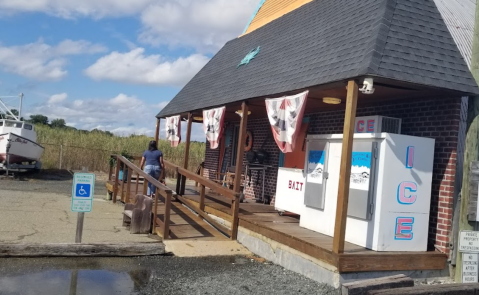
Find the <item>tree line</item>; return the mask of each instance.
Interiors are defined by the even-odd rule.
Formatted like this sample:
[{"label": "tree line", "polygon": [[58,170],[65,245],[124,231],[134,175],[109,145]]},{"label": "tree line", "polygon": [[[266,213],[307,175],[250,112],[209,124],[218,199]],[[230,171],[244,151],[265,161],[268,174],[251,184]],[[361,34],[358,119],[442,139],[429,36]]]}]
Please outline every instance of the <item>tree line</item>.
[{"label": "tree line", "polygon": [[[54,119],[50,121],[48,117],[44,115],[40,114],[29,115],[29,119],[22,118],[21,116],[20,121],[24,121],[36,125],[41,125],[48,126],[52,128],[61,129],[66,129],[75,130],[84,133],[100,133],[105,134],[109,136],[114,136],[114,134],[109,131],[105,131],[97,129],[90,130],[83,130],[68,126],[65,120],[61,118]],[[0,119],[14,119],[10,114],[0,113]],[[18,117],[19,115],[18,110],[12,108],[11,112],[14,116]]]}]

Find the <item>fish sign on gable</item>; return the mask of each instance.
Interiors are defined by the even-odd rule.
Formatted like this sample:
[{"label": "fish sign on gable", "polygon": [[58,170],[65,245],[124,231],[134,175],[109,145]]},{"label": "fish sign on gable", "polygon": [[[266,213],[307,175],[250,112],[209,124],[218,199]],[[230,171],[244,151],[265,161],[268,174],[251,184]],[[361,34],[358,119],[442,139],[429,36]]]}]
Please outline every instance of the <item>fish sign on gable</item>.
[{"label": "fish sign on gable", "polygon": [[250,51],[243,59],[237,67],[238,68],[243,65],[245,65],[249,64],[251,60],[252,60],[259,54],[260,50],[260,46],[257,47],[257,48]]}]

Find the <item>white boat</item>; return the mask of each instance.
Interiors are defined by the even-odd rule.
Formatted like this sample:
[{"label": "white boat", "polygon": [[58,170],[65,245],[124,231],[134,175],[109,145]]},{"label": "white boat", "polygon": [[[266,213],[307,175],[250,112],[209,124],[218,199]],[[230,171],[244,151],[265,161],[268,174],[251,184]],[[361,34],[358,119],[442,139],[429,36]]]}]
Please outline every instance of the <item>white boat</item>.
[{"label": "white boat", "polygon": [[[5,168],[22,165],[27,166],[38,167],[40,157],[41,157],[44,151],[44,148],[36,142],[37,136],[33,124],[28,123],[20,120],[21,108],[21,102],[18,116],[12,113],[10,109],[5,104],[0,96],[0,110],[8,119],[0,119],[0,168]],[[23,95],[21,95],[19,100],[22,100]]]},{"label": "white boat", "polygon": [[21,121],[7,120],[0,120],[0,163],[6,164],[8,160],[8,164],[20,164],[26,162],[32,163],[38,161],[43,154],[44,148],[37,143],[36,142],[36,133],[33,125]]}]

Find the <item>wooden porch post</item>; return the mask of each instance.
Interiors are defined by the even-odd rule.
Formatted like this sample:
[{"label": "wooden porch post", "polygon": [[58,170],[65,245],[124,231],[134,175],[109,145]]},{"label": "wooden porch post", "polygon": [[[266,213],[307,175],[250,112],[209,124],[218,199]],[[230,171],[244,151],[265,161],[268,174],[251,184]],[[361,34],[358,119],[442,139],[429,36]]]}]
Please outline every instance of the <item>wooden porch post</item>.
[{"label": "wooden porch post", "polygon": [[[248,106],[246,102],[242,102],[242,116],[240,125],[238,142],[237,153],[236,165],[234,183],[234,193],[240,193],[241,184],[242,178],[242,167],[243,163],[244,153],[246,138],[248,115]],[[240,206],[239,197],[237,196],[232,203],[232,216],[231,237],[232,241],[237,239],[237,235],[239,223],[239,212]]]},{"label": "wooden porch post", "polygon": [[339,184],[335,225],[333,244],[333,253],[340,254],[344,252],[345,237],[348,205],[350,182],[351,166],[354,129],[356,114],[358,94],[358,84],[353,80],[348,82],[346,107],[344,125],[341,160]]},{"label": "wooden porch post", "polygon": [[[188,119],[186,137],[185,147],[184,162],[183,167],[184,169],[188,169],[189,156],[190,144],[191,135],[192,123],[192,117],[193,119],[192,113],[188,113]],[[184,176],[183,175],[181,184],[180,195],[184,195],[186,183],[186,177]]]},{"label": "wooden porch post", "polygon": [[157,118],[156,130],[155,135],[155,140],[157,143],[157,145],[159,140],[160,124],[160,118]]},{"label": "wooden porch post", "polygon": [[248,106],[246,102],[242,102],[242,116],[240,125],[237,152],[236,167],[235,171],[234,188],[234,192],[238,193],[240,192],[241,180],[242,167],[243,163],[244,153],[246,138],[247,125],[248,117]]}]

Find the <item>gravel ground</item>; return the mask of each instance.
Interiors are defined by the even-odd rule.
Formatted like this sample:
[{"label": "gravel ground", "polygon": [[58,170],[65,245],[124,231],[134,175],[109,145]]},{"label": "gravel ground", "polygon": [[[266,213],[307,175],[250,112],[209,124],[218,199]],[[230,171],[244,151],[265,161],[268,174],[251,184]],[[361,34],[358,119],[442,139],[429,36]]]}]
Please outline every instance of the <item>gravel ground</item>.
[{"label": "gravel ground", "polygon": [[[130,258],[91,258],[73,259],[69,258],[41,259],[5,259],[0,262],[0,295],[27,294],[68,294],[61,291],[68,289],[71,283],[72,271],[78,270],[77,294],[217,294],[311,294],[338,295],[338,291],[272,264],[259,262],[242,257],[217,258],[183,258],[160,256],[156,257]],[[103,272],[94,272],[98,270]]]}]

